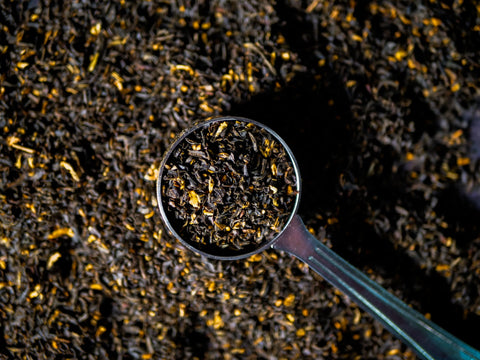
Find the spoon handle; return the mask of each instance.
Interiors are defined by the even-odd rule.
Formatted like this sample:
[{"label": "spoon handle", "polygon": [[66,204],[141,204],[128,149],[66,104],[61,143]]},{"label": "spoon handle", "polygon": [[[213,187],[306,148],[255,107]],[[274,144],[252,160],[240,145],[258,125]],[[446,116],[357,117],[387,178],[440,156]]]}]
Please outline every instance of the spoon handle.
[{"label": "spoon handle", "polygon": [[285,251],[300,259],[332,285],[344,292],[347,296],[384,325],[390,332],[414,350],[420,358],[436,360],[447,359],[480,360],[480,352],[471,347],[441,328],[407,305],[339,256],[308,232],[300,217],[296,215],[287,228],[274,244],[273,248]]}]

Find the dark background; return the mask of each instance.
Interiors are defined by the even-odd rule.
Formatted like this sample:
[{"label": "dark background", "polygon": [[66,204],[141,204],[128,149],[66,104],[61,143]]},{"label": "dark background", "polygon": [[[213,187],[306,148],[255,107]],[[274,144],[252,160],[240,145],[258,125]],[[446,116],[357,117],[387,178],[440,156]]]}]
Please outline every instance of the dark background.
[{"label": "dark background", "polygon": [[311,358],[380,359],[415,358],[414,354],[346,298],[297,260],[272,250],[246,260],[228,263],[206,260],[186,250],[164,230],[157,211],[154,190],[156,172],[163,153],[177,133],[194,122],[215,115],[245,116],[264,123],[283,136],[297,157],[304,182],[300,214],[310,230],[338,253],[409,304],[464,341],[478,348],[480,317],[480,261],[478,160],[480,111],[478,103],[480,31],[479,8],[471,2],[451,1],[400,2],[256,1],[172,1],[64,2],[33,1],[0,3],[0,329],[0,358],[224,359],[280,359]]}]

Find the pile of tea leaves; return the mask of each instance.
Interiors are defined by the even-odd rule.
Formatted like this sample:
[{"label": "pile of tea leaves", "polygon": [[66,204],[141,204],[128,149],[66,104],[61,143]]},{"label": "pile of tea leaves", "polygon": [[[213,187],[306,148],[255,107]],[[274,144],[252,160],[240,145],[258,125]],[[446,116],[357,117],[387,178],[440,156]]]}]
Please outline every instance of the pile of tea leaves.
[{"label": "pile of tea leaves", "polygon": [[198,249],[223,256],[236,255],[252,251],[272,240],[283,230],[288,220],[292,216],[298,194],[295,168],[283,144],[267,130],[251,122],[226,118],[221,118],[212,122],[202,123],[173,145],[165,160],[165,168],[159,176],[159,186],[162,198],[162,205],[168,221],[180,237]]},{"label": "pile of tea leaves", "polygon": [[415,359],[415,355],[348,299],[291,256],[270,250],[243,260],[228,262],[208,260],[183,247],[165,228],[158,211],[155,184],[162,156],[178,134],[196,121],[219,115],[244,116],[266,124],[284,138],[299,162],[303,189],[299,212],[311,233],[403,300],[464,341],[478,347],[480,322],[480,289],[479,168],[480,8],[472,1],[377,2],[279,0],[225,1],[21,1],[5,0],[0,7],[0,359]]}]

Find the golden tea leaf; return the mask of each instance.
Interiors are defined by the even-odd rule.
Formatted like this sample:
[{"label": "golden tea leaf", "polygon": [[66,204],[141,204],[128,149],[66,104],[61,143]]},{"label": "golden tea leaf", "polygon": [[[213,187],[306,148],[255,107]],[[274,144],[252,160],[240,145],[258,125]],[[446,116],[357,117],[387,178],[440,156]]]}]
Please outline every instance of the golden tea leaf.
[{"label": "golden tea leaf", "polygon": [[62,167],[69,172],[73,179],[73,180],[77,182],[80,181],[80,180],[77,174],[73,168],[70,164],[64,161],[61,161],[60,164],[61,168]]},{"label": "golden tea leaf", "polygon": [[94,70],[98,61],[99,55],[98,51],[97,53],[96,53],[90,57],[90,63],[88,67],[88,71],[91,72]]},{"label": "golden tea leaf", "polygon": [[214,136],[215,138],[222,134],[222,133],[228,126],[227,122],[222,122],[217,129],[217,130]]},{"label": "golden tea leaf", "polygon": [[98,22],[90,28],[90,33],[91,35],[98,36],[100,33],[102,27],[101,22]]},{"label": "golden tea leaf", "polygon": [[103,286],[101,284],[95,283],[90,285],[90,289],[97,290],[103,290]]},{"label": "golden tea leaf", "polygon": [[50,270],[57,261],[61,256],[62,255],[58,252],[55,252],[54,254],[49,257],[47,264],[47,270]]},{"label": "golden tea leaf", "polygon": [[189,203],[195,208],[199,208],[200,206],[200,198],[198,194],[194,191],[193,190],[188,192],[189,198]]},{"label": "golden tea leaf", "polygon": [[50,240],[58,238],[65,235],[71,238],[74,236],[74,232],[73,229],[69,228],[61,228],[54,231],[50,234],[48,235],[47,239]]}]

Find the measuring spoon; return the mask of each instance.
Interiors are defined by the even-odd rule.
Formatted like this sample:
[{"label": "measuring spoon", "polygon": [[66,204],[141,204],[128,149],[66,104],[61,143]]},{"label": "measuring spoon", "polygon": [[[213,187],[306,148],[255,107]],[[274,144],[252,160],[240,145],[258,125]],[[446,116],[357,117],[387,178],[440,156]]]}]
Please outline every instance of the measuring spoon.
[{"label": "measuring spoon", "polygon": [[[186,247],[200,254],[210,258],[221,260],[235,260],[249,257],[269,248],[285,251],[304,262],[327,281],[347,295],[354,302],[380,322],[395,336],[416,352],[420,358],[431,360],[451,360],[458,359],[467,360],[480,359],[480,352],[471,347],[430,321],[383,288],[334,252],[311,234],[306,228],[301,219],[296,213],[299,205],[301,189],[300,184],[300,174],[298,165],[292,152],[282,138],[268,127],[255,121],[243,118],[227,116],[203,121],[181,133],[165,154],[162,160],[157,181],[157,196],[161,217],[168,230]],[[174,225],[166,208],[167,204],[162,193],[164,182],[165,165],[172,154],[188,136],[215,122],[241,122],[250,123],[264,129],[283,146],[293,165],[296,177],[296,196],[294,208],[284,226],[273,239],[261,242],[253,248],[247,248],[236,251],[226,250],[219,247],[204,246],[188,238],[182,238],[179,234],[178,225]]]}]

